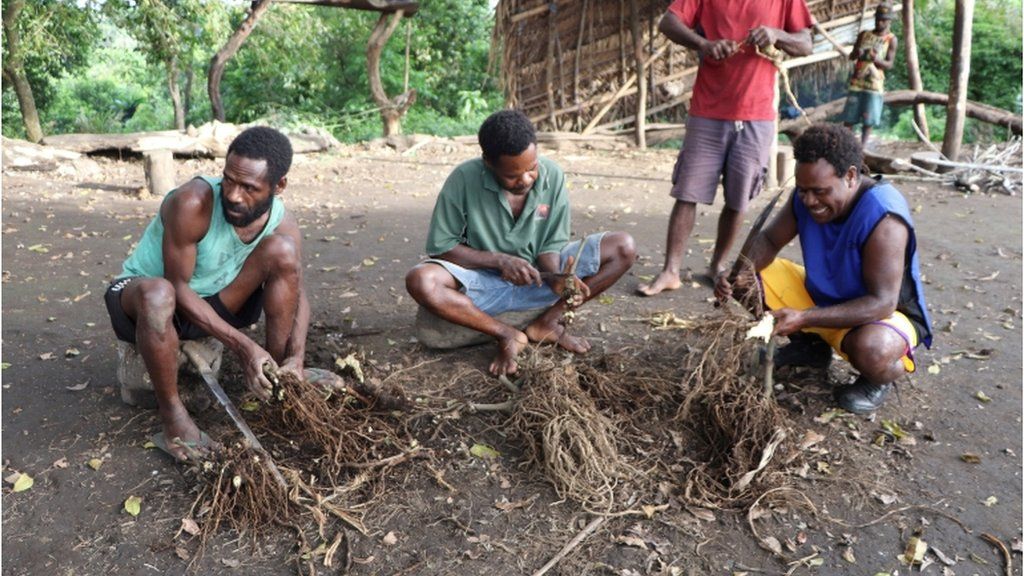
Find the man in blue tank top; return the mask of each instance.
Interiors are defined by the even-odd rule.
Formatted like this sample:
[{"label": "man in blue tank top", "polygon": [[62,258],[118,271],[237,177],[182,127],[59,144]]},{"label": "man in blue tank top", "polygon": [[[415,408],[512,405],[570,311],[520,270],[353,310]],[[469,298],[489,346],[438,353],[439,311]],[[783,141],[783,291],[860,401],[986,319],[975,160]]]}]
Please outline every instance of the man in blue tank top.
[{"label": "man in blue tank top", "polygon": [[[285,211],[279,197],[285,190],[293,152],[288,138],[272,128],[256,127],[243,131],[229,146],[222,178],[198,177],[169,192],[118,276],[108,288],[105,299],[116,337],[136,346],[152,381],[166,449],[177,459],[185,460],[192,448],[205,449],[210,442],[193,421],[178,395],[178,342],[212,336],[238,355],[248,388],[264,399],[270,396],[271,384],[263,372],[264,365],[301,374],[310,312],[302,281],[301,238],[296,219]],[[256,323],[264,309],[266,313],[266,343],[262,347],[238,329]]]},{"label": "man in blue tank top", "polygon": [[[906,200],[891,184],[861,175],[862,151],[855,135],[838,125],[819,124],[808,129],[793,143],[796,162],[796,188],[785,208],[754,240],[742,256],[750,259],[759,274],[765,303],[775,318],[775,335],[791,336],[791,344],[778,351],[776,365],[827,365],[833,350],[850,362],[860,375],[854,383],[834,390],[837,405],[853,413],[870,413],[880,408],[890,391],[894,380],[915,369],[913,350],[920,343],[931,346],[932,330],[921,283],[915,231]],[[803,267],[776,256],[796,236],[800,239]],[[732,296],[734,288],[724,274],[716,278],[716,294],[721,300]],[[736,292],[751,287],[736,285]]]}]

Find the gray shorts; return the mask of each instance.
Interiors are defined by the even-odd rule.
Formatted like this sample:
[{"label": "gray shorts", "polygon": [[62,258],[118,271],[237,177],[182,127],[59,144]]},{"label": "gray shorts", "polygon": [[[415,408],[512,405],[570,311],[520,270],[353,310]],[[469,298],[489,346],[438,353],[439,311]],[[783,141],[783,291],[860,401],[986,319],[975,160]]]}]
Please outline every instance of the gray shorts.
[{"label": "gray shorts", "polygon": [[671,196],[682,201],[712,205],[720,176],[724,190],[726,207],[742,212],[751,200],[759,194],[765,180],[772,141],[776,137],[774,121],[742,121],[720,120],[691,116],[687,122],[684,141],[673,171]]},{"label": "gray shorts", "polygon": [[[503,279],[498,271],[489,269],[468,269],[442,259],[429,259],[424,262],[436,264],[445,268],[461,285],[460,290],[470,298],[474,305],[486,314],[493,316],[506,312],[547,308],[553,305],[560,299],[560,295],[554,293],[547,284],[519,286]],[[584,249],[577,264],[576,274],[580,279],[585,279],[597,273],[601,263],[600,245],[605,233],[590,234],[585,239]],[[579,239],[567,244],[560,252],[560,269],[564,269],[567,257],[576,255],[579,249]]]}]

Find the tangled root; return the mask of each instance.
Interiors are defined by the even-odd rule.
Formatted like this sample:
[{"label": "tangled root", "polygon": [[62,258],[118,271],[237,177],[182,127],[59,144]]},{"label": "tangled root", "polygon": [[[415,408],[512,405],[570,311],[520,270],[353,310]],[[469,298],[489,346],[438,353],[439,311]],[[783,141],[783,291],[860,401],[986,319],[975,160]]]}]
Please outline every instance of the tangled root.
[{"label": "tangled root", "polygon": [[687,356],[684,384],[687,392],[675,419],[691,430],[702,452],[685,482],[684,493],[687,500],[703,506],[720,507],[741,507],[747,505],[765,491],[775,487],[782,458],[774,458],[776,452],[787,447],[782,442],[791,435],[784,413],[771,396],[765,394],[762,383],[763,373],[754,369],[759,351],[757,341],[745,340],[745,334],[751,323],[748,317],[726,310],[713,317],[697,321],[692,330],[698,342],[696,352]]},{"label": "tangled root", "polygon": [[621,455],[616,445],[618,431],[613,421],[599,410],[593,399],[580,385],[580,377],[573,363],[558,363],[551,357],[535,352],[521,363],[524,379],[521,396],[508,425],[525,441],[528,461],[542,469],[560,497],[576,501],[590,511],[609,512],[615,505],[617,488],[636,471]]}]

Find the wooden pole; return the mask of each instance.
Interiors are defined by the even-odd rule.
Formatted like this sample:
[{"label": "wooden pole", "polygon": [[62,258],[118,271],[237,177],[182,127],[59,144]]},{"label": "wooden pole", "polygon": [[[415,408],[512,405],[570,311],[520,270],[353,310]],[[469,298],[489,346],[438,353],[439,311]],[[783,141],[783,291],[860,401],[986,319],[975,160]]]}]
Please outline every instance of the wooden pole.
[{"label": "wooden pole", "polygon": [[950,72],[950,88],[948,101],[945,134],[942,149],[943,155],[951,161],[956,161],[959,155],[964,130],[968,82],[970,70],[972,27],[974,0],[956,0],[954,27],[953,49]]},{"label": "wooden pole", "polygon": [[637,0],[630,0],[631,31],[633,38],[635,66],[635,72],[638,88],[636,110],[636,143],[639,149],[646,149],[645,125],[646,119],[647,83],[648,79],[645,70],[643,39],[641,34],[637,4]]},{"label": "wooden pole", "polygon": [[556,14],[548,12],[547,17],[548,21],[547,40],[547,47],[545,73],[545,82],[550,126],[550,130],[555,131],[559,130],[555,114],[556,107],[554,96],[554,71]]},{"label": "wooden pole", "polygon": [[[902,16],[904,31],[904,38],[903,38],[909,85],[911,90],[919,92],[923,90],[923,85],[920,73],[915,30],[914,0],[903,0]],[[930,134],[926,118],[924,104],[918,104],[913,107],[915,121],[920,128],[925,138],[930,142]]]}]

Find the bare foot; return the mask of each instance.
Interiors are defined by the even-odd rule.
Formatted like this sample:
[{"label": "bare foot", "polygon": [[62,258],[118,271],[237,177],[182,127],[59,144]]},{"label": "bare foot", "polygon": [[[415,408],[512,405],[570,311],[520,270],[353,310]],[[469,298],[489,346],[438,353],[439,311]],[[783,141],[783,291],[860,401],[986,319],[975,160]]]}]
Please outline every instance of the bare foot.
[{"label": "bare foot", "polygon": [[676,290],[682,286],[682,283],[679,274],[667,271],[662,271],[651,283],[638,286],[637,291],[640,295],[647,296],[653,296],[664,291]]},{"label": "bare foot", "polygon": [[209,450],[208,440],[198,428],[184,407],[179,404],[177,408],[171,407],[165,412],[162,408],[160,415],[162,422],[162,427],[167,450],[175,460],[186,461],[190,459],[190,455],[201,454]]},{"label": "bare foot", "polygon": [[591,345],[584,337],[574,336],[567,332],[564,326],[560,324],[549,325],[545,324],[540,325],[536,324],[532,324],[526,328],[526,334],[530,341],[539,342],[547,342],[554,343],[566,350],[578,354],[583,354],[590,350]]},{"label": "bare foot", "polygon": [[510,375],[515,373],[518,369],[517,358],[519,353],[528,345],[529,341],[526,335],[516,330],[513,335],[505,338],[498,338],[498,354],[490,365],[489,370],[492,375]]}]

